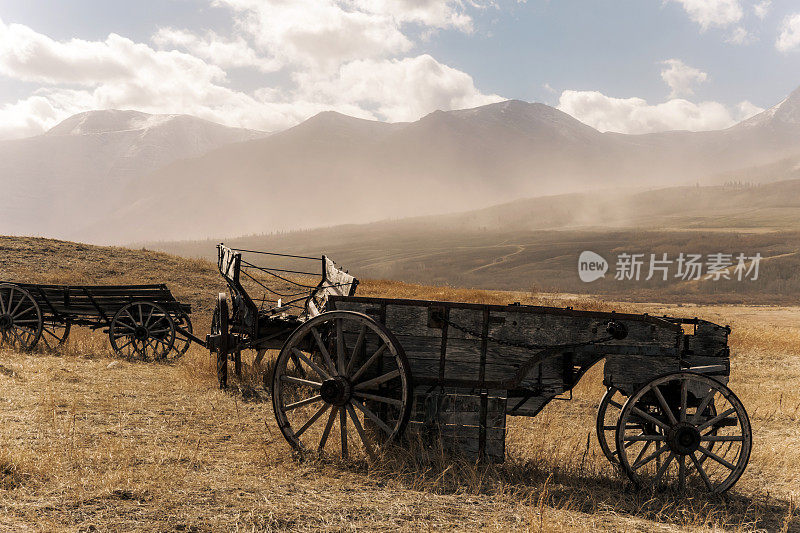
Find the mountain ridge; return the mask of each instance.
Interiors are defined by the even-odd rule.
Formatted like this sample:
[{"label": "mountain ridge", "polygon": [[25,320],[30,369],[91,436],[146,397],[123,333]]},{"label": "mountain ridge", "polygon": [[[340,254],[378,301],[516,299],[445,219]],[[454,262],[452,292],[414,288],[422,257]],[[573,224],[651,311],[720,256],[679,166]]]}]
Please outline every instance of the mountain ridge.
[{"label": "mountain ridge", "polygon": [[105,110],[81,113],[68,118],[41,135],[22,139],[0,141],[0,183],[7,201],[0,205],[0,223],[8,233],[40,234],[61,237],[75,236],[76,229],[108,216],[132,181],[177,160],[199,156],[216,147],[265,135],[264,133],[232,128],[186,115],[154,115],[135,111]]}]

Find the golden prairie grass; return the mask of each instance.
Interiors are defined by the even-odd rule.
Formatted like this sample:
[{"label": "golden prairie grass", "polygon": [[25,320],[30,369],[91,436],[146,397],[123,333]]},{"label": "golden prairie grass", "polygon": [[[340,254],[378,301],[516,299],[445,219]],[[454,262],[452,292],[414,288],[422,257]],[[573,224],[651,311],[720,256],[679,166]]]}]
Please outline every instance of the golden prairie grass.
[{"label": "golden prairie grass", "polygon": [[[729,494],[723,497],[637,493],[611,468],[597,446],[593,430],[595,409],[603,391],[600,368],[593,368],[576,387],[572,402],[555,401],[534,419],[509,417],[506,462],[501,464],[476,464],[412,442],[391,451],[377,461],[296,460],[277,427],[258,375],[248,378],[259,394],[254,398],[217,390],[209,354],[197,346],[175,364],[152,364],[116,359],[102,333],[76,329],[67,345],[56,354],[0,352],[0,531],[36,530],[45,531],[387,530],[663,531],[686,530],[709,531],[800,531],[797,500],[800,496],[800,424],[797,385],[800,375],[800,327],[772,325],[771,310],[733,307],[708,309],[734,324],[731,387],[741,397],[751,416],[755,444],[749,468]],[[402,284],[388,281],[364,281],[359,292],[364,295],[500,303],[513,302],[646,312],[668,312],[659,306],[621,307],[582,297],[484,291]],[[50,281],[118,282],[160,281],[160,269],[184,268],[183,259],[159,256],[137,264],[137,256],[152,257],[149,252],[113,249],[108,252],[123,264],[131,263],[132,275],[107,273],[123,268],[97,260],[102,248],[72,249],[44,241],[73,265],[79,278],[62,278],[50,271]],[[196,261],[189,276],[164,271],[174,292],[199,307],[195,330],[206,331],[216,277],[214,265]],[[40,256],[36,243],[4,243],[17,248],[18,267],[3,263],[3,277],[44,276],[29,259]],[[703,316],[703,308],[672,308],[671,312]],[[800,309],[787,308],[785,312],[800,317]]]}]

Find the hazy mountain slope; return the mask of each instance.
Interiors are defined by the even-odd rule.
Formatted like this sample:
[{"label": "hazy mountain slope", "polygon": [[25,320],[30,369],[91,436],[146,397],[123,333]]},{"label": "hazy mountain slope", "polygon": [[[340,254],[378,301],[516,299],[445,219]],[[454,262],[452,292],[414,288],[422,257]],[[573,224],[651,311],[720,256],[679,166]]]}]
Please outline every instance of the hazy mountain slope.
[{"label": "hazy mountain slope", "polygon": [[[540,289],[574,292],[597,291],[629,297],[662,298],[667,294],[704,301],[726,294],[729,301],[757,300],[767,294],[774,302],[800,293],[800,179],[748,187],[681,187],[628,193],[576,194],[527,199],[470,212],[322,228],[313,230],[225,239],[226,244],[242,248],[305,255],[328,254],[357,275],[366,278],[397,279],[402,281],[525,290],[534,285]],[[766,258],[764,275],[759,281],[745,284],[739,283],[684,282],[674,278],[665,283],[616,283],[612,276],[587,286],[577,278],[576,261],[582,250],[596,251],[613,263],[617,253],[668,253],[673,260],[680,253],[760,253]],[[150,243],[145,246],[185,256],[215,258],[217,240]]]},{"label": "hazy mountain slope", "polygon": [[184,158],[195,157],[221,145],[265,135],[259,132],[228,127],[185,115],[153,115],[132,111],[107,110],[87,112],[72,116],[42,135],[25,139],[0,141],[0,179],[4,200],[0,205],[0,225],[6,233],[46,234],[53,236],[74,236],[80,227],[104,217],[123,199],[130,182],[168,163]]},{"label": "hazy mountain slope", "polygon": [[[713,182],[722,173],[771,164],[800,152],[800,89],[777,106],[734,127],[716,132],[670,132],[646,135],[604,134],[551,107],[512,100],[461,111],[434,112],[411,124],[390,124],[356,119],[335,113],[323,113],[291,129],[269,137],[217,150],[197,159],[173,164],[136,183],[127,195],[134,203],[98,225],[84,237],[102,241],[194,238],[294,229],[472,209],[521,198],[587,190],[604,190],[616,187],[636,188]],[[544,209],[555,209],[547,200]]]}]

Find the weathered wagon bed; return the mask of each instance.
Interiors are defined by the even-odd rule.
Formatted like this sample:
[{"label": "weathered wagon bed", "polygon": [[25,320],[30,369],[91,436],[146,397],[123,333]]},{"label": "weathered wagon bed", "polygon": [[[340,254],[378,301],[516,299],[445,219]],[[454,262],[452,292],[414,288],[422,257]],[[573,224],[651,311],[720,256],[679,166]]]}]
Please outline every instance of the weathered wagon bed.
[{"label": "weathered wagon bed", "polygon": [[337,453],[346,458],[358,449],[373,457],[388,443],[401,439],[408,427],[422,436],[422,442],[441,442],[445,447],[478,460],[504,460],[507,415],[534,416],[553,399],[569,393],[589,368],[603,359],[606,394],[600,401],[597,420],[598,439],[606,457],[639,486],[673,485],[683,490],[690,485],[713,492],[723,492],[733,485],[745,469],[751,449],[751,431],[745,408],[727,386],[730,364],[727,340],[730,328],[701,320],[511,304],[507,306],[353,296],[356,279],[340,278],[347,290],[325,291],[328,264],[324,257],[322,280],[305,302],[315,302],[314,308],[289,317],[270,309],[256,311],[238,280],[242,253],[220,246],[220,269],[233,293],[234,310],[229,318],[225,295],[219,295],[217,327],[207,342],[224,363],[229,353],[249,346],[262,350],[278,337],[282,345],[273,373],[271,388],[275,415],[284,437],[300,452]]},{"label": "weathered wagon bed", "polygon": [[135,354],[147,358],[165,358],[170,354],[184,354],[193,339],[199,341],[192,333],[190,305],[178,301],[164,284],[80,286],[0,282],[0,345],[10,345],[23,350],[29,350],[39,345],[52,350],[66,342],[72,326],[84,326],[93,329],[106,328],[112,348],[121,355],[131,356]]}]

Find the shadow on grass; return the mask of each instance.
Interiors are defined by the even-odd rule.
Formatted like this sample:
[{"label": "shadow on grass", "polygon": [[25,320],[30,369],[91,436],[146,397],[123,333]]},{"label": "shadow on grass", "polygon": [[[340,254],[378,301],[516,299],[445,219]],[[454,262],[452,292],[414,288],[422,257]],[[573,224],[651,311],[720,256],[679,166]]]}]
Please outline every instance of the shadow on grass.
[{"label": "shadow on grass", "polygon": [[735,487],[723,495],[713,495],[692,490],[681,494],[671,491],[638,490],[621,475],[608,474],[606,470],[593,467],[568,469],[512,456],[500,464],[479,463],[450,454],[440,448],[424,447],[418,442],[409,442],[386,451],[378,461],[370,465],[364,462],[349,463],[348,468],[363,471],[373,479],[382,482],[398,482],[405,488],[438,494],[476,494],[499,495],[524,503],[595,515],[628,516],[676,526],[743,530],[800,531],[800,511],[796,502],[773,497],[768,492],[749,495],[736,491]]}]

